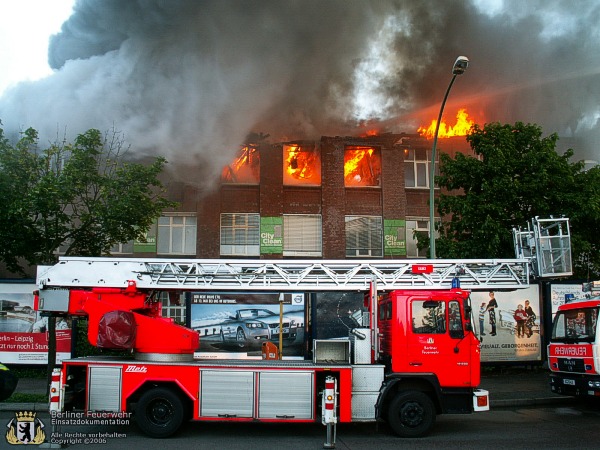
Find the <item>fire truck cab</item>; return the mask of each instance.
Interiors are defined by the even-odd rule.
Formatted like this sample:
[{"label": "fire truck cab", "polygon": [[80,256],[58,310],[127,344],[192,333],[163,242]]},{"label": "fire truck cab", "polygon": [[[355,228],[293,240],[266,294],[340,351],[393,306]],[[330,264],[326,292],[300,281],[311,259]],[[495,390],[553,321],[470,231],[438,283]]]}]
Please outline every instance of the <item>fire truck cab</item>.
[{"label": "fire truck cab", "polygon": [[[600,362],[599,358],[600,342],[600,334],[598,330],[598,314],[600,307],[600,296],[595,295],[590,298],[573,301],[560,306],[553,321],[553,328],[548,349],[549,366],[551,371],[550,378],[552,391],[559,394],[587,397],[600,397]],[[592,289],[596,291],[600,290],[600,284],[596,282],[590,285]]]}]

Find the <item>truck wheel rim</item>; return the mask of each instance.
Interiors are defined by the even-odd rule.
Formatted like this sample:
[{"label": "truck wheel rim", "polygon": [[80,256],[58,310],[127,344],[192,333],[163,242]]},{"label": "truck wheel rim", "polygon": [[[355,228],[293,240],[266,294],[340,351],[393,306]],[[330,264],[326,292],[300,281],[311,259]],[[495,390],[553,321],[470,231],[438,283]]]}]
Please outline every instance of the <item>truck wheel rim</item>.
[{"label": "truck wheel rim", "polygon": [[421,404],[417,402],[406,402],[402,407],[400,411],[400,417],[402,424],[403,424],[409,427],[415,427],[419,425],[423,422],[424,416],[424,410]]},{"label": "truck wheel rim", "polygon": [[156,399],[149,407],[149,418],[151,422],[157,425],[164,425],[168,423],[173,415],[174,411],[172,405],[168,401],[161,399]]}]

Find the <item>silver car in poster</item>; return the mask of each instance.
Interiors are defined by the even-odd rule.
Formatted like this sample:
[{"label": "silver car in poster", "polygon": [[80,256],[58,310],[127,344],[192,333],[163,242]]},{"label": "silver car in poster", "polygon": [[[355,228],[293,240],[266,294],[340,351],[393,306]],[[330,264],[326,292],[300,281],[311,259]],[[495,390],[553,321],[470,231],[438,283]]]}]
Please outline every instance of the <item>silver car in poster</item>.
[{"label": "silver car in poster", "polygon": [[[266,341],[278,341],[279,335],[280,315],[267,309],[261,308],[247,308],[235,311],[235,315],[230,317],[230,319],[222,323],[220,336],[222,342],[234,342],[240,347],[259,345]],[[290,342],[294,342],[297,335],[297,327],[300,325],[293,319],[284,314],[283,319],[282,336],[285,341]]]}]

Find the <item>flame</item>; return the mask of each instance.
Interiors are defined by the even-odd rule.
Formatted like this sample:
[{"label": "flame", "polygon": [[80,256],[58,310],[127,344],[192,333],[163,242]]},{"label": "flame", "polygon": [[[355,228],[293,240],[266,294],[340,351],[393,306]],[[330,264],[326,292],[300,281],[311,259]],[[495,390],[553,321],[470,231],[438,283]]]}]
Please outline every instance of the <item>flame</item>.
[{"label": "flame", "polygon": [[379,156],[373,147],[351,146],[346,148],[344,155],[344,177],[346,186],[380,186],[381,163]]},{"label": "flame", "polygon": [[285,165],[284,172],[286,184],[302,184],[317,185],[321,183],[320,174],[320,153],[314,149],[309,149],[297,144],[284,146],[284,152],[288,154],[285,156]]},{"label": "flame", "polygon": [[259,173],[260,161],[258,149],[253,146],[243,146],[240,150],[240,154],[233,163],[223,168],[221,176],[222,181],[232,183],[255,183],[259,181]]},{"label": "flame", "polygon": [[[452,126],[447,125],[443,120],[440,124],[438,134],[438,138],[447,138],[455,136],[466,136],[469,132],[471,128],[475,123],[470,117],[464,108],[458,110],[456,117],[456,124]],[[437,120],[433,119],[428,127],[419,127],[417,132],[429,139],[434,138]]]}]

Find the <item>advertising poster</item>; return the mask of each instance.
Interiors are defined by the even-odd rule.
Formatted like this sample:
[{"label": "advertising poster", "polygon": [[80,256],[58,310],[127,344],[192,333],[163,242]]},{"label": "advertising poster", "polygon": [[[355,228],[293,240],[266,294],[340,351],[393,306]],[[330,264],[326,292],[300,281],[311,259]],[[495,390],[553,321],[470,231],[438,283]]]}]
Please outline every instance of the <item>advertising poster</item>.
[{"label": "advertising poster", "polygon": [[405,220],[398,220],[384,219],[384,254],[387,256],[406,256],[406,224]]},{"label": "advertising poster", "polygon": [[[0,362],[7,364],[47,364],[48,360],[47,354],[48,350],[47,318],[41,317],[33,308],[33,291],[37,288],[35,284],[1,283],[0,288]],[[71,357],[71,325],[69,320],[62,318],[58,318],[56,324],[57,362]]]},{"label": "advertising poster", "polygon": [[[303,293],[191,293],[189,326],[200,334],[200,347],[194,355],[197,359],[262,359],[262,343],[271,342],[278,346],[279,338],[280,320],[283,324],[282,330],[283,350],[283,359],[303,359],[305,320],[305,297]],[[280,306],[283,305],[283,313],[280,319]]]},{"label": "advertising poster", "polygon": [[261,217],[260,222],[260,254],[283,254],[283,217]]},{"label": "advertising poster", "polygon": [[541,306],[538,286],[531,286],[526,289],[507,292],[471,292],[471,302],[475,319],[475,325],[482,338],[481,349],[481,362],[515,362],[540,361],[542,356],[541,348],[540,323],[540,316]]},{"label": "advertising poster", "polygon": [[573,295],[573,300],[584,299],[586,298],[586,293],[582,289],[582,284],[551,284],[550,291],[551,298],[552,312],[553,320],[559,306],[565,304],[565,299],[567,295]]}]

